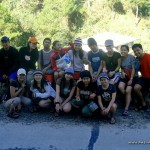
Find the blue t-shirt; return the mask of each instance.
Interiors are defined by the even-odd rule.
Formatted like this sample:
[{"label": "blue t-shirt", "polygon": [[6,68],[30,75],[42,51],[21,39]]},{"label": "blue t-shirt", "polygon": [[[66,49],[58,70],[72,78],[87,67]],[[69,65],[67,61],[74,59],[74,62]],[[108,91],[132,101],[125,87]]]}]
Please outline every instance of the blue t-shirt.
[{"label": "blue t-shirt", "polygon": [[96,51],[98,52],[93,52],[92,50],[88,52],[88,59],[91,63],[91,64],[93,71],[94,72],[98,72],[98,70],[100,66],[103,55],[104,52],[101,50]]},{"label": "blue t-shirt", "polygon": [[107,89],[103,89],[101,84],[100,86],[99,86],[97,90],[97,95],[100,96],[101,96],[102,102],[110,102],[112,98],[112,93],[116,93],[116,89],[115,85],[109,84],[109,87]]}]

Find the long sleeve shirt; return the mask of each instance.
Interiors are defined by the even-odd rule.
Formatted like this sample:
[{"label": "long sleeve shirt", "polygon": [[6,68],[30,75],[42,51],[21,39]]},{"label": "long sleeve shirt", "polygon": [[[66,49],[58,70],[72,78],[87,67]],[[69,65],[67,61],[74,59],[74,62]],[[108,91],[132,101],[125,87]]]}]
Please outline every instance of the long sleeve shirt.
[{"label": "long sleeve shirt", "polygon": [[[30,70],[35,70],[36,68],[36,62],[38,61],[38,57],[39,55],[38,50],[34,49],[30,51],[27,47],[22,47],[19,52],[20,64],[21,66],[19,67],[23,68],[28,72]],[[26,56],[30,57],[30,60],[26,60],[25,58]]]},{"label": "long sleeve shirt", "polygon": [[15,71],[17,71],[19,67],[19,54],[16,48],[15,48],[11,46],[10,46],[8,50],[6,50],[2,48],[0,51],[0,73],[3,74],[9,75]]}]

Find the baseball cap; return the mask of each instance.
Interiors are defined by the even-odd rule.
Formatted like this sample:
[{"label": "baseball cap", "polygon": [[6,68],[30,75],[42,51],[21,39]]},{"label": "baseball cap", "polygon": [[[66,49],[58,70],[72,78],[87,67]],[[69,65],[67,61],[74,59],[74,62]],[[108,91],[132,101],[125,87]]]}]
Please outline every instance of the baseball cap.
[{"label": "baseball cap", "polygon": [[1,42],[9,42],[10,41],[8,37],[7,36],[3,36],[1,39]]},{"label": "baseball cap", "polygon": [[21,75],[22,74],[26,75],[26,73],[25,69],[22,68],[18,69],[17,74],[17,75]]},{"label": "baseball cap", "polygon": [[109,39],[105,41],[105,46],[114,46],[113,40]]},{"label": "baseball cap", "polygon": [[38,43],[38,40],[34,37],[29,37],[28,42],[32,43],[35,44],[33,43]]},{"label": "baseball cap", "polygon": [[35,70],[33,74],[33,75],[40,74],[42,75],[43,74],[41,70]]}]

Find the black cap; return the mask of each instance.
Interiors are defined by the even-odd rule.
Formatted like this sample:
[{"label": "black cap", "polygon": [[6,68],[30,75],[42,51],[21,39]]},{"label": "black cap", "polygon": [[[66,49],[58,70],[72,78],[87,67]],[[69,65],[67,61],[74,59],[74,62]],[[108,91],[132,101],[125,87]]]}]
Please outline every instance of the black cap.
[{"label": "black cap", "polygon": [[1,42],[10,42],[9,38],[6,36],[4,36],[1,38]]}]

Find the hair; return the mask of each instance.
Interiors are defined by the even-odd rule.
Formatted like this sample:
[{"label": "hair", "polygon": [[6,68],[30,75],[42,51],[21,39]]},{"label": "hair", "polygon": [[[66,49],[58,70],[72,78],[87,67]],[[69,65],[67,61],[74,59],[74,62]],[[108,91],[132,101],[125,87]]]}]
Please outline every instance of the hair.
[{"label": "hair", "polygon": [[[79,51],[79,55],[80,59],[82,59],[84,55],[83,52],[83,50],[81,48]],[[77,52],[74,48],[73,51],[73,55],[75,55],[76,57],[77,53]]]},{"label": "hair", "polygon": [[[29,46],[30,42],[28,42],[27,45],[27,49],[30,50],[30,44]],[[38,51],[38,48],[37,47],[34,49]]]},{"label": "hair", "polygon": [[[60,89],[63,89],[65,88],[66,82],[65,73],[61,79],[60,85]],[[70,79],[69,90],[72,86],[73,88],[74,83],[74,79],[72,78]],[[63,90],[59,91],[61,92]]]},{"label": "hair", "polygon": [[55,49],[56,43],[61,42],[57,40],[55,40],[52,45],[52,49]]},{"label": "hair", "polygon": [[143,49],[141,44],[135,44],[132,46],[132,50],[135,50],[133,49],[138,48]]},{"label": "hair", "polygon": [[124,46],[129,52],[129,46],[127,45],[122,45],[121,48],[121,50]]},{"label": "hair", "polygon": [[89,38],[87,42],[89,46],[96,45],[97,47],[97,43],[95,39],[93,38]]},{"label": "hair", "polygon": [[38,91],[45,90],[44,87],[44,85],[48,85],[47,81],[43,78],[41,80],[40,86],[41,84],[41,88],[40,89],[37,85],[37,82],[34,78],[33,83],[33,88],[40,90]]},{"label": "hair", "polygon": [[51,39],[50,38],[46,38],[43,40],[43,44],[46,40],[50,41],[51,44]]}]

